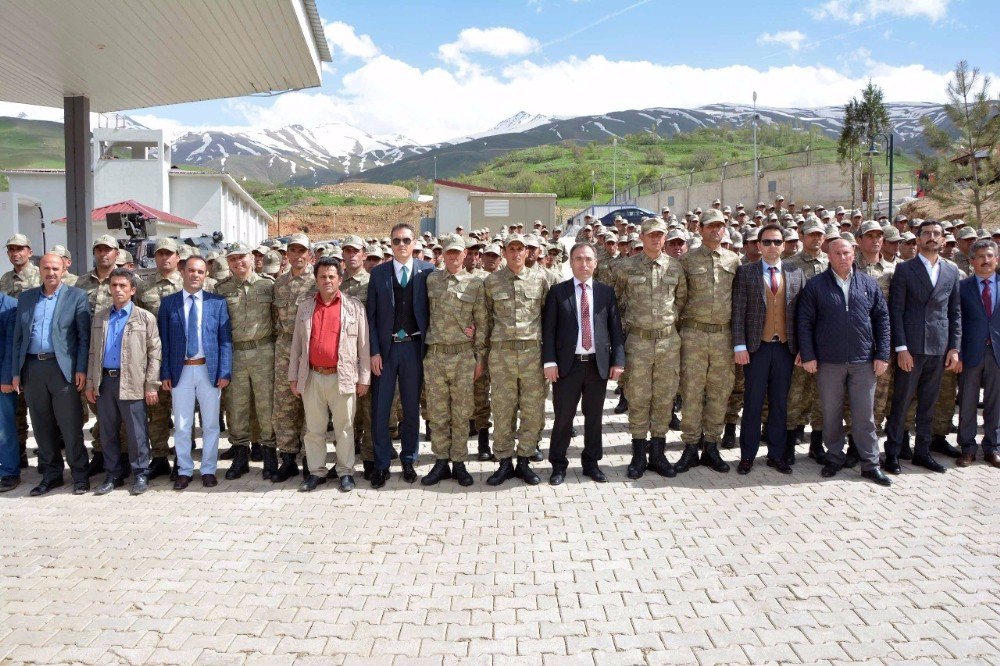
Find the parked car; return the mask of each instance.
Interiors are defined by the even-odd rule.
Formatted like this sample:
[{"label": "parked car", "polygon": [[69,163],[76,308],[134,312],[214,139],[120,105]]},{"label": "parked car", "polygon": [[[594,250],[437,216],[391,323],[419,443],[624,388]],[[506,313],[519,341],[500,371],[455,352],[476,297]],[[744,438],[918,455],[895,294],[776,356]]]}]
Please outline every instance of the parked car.
[{"label": "parked car", "polygon": [[655,217],[655,213],[635,206],[629,206],[620,208],[608,213],[599,219],[604,226],[614,226],[614,221],[617,216],[621,216],[629,223],[639,225],[643,218],[651,217]]}]

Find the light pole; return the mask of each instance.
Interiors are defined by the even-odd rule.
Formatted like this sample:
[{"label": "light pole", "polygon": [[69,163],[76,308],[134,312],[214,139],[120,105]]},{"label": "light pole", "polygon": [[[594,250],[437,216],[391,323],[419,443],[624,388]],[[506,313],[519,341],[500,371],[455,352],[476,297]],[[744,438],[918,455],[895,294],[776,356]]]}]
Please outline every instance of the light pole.
[{"label": "light pole", "polygon": [[[873,157],[878,154],[878,148],[876,145],[876,139],[880,142],[884,141],[887,149],[887,155],[886,159],[889,170],[888,216],[890,224],[893,222],[893,206],[894,202],[893,198],[894,174],[894,135],[892,131],[888,130],[885,132],[876,133],[870,137],[870,144],[868,152],[869,157]],[[872,174],[873,181],[874,183],[874,174]]]},{"label": "light pole", "polygon": [[758,118],[756,108],[757,96],[757,92],[754,90],[752,95],[753,101],[753,133],[754,155],[754,171],[755,197],[757,201],[760,201],[759,187],[760,183],[759,162],[757,144],[757,126]]},{"label": "light pole", "polygon": [[437,159],[435,154],[435,156],[433,156],[433,169],[434,179],[436,182],[437,178],[436,163]]},{"label": "light pole", "polygon": [[617,169],[617,138],[613,138],[613,203],[617,205],[617,175],[616,177]]},{"label": "light pole", "polygon": [[596,201],[596,173],[593,169],[591,174],[592,180],[592,207]]}]

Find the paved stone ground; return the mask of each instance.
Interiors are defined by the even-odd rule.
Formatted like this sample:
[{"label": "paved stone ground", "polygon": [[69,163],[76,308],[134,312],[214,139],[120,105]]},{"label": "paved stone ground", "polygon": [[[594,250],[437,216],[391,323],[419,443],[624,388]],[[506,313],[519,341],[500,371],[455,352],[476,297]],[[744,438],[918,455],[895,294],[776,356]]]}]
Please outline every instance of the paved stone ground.
[{"label": "paved stone ground", "polygon": [[[477,485],[465,491],[450,481],[432,489],[406,484],[396,473],[386,489],[374,492],[365,482],[349,495],[325,485],[310,495],[260,480],[258,462],[251,477],[226,483],[208,492],[197,482],[178,495],[161,479],[140,499],[119,490],[106,497],[74,497],[64,488],[40,499],[26,497],[38,474],[28,471],[19,489],[0,499],[0,662],[162,663],[315,662],[328,663],[614,663],[923,662],[1000,663],[1000,472],[981,465],[936,476],[907,467],[890,490],[862,481],[854,469],[827,481],[803,454],[791,477],[758,465],[748,478],[698,468],[671,481],[650,475],[635,483],[623,472],[630,453],[623,417],[613,415],[614,396],[608,393],[605,469],[611,482],[600,486],[579,475],[578,451],[565,486],[528,488],[516,480],[495,491],[483,482],[495,465],[471,462]],[[422,442],[421,474],[430,467],[429,445]],[[671,459],[678,456],[677,433],[671,433]],[[736,451],[724,452],[735,467]]]}]

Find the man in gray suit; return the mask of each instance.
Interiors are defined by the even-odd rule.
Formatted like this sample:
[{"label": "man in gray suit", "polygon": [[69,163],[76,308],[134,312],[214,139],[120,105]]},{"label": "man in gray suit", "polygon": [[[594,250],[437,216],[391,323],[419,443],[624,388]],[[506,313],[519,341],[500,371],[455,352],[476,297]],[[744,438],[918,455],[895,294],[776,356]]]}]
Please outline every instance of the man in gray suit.
[{"label": "man in gray suit", "polygon": [[63,484],[63,459],[60,449],[60,436],[64,446],[74,482],[74,495],[89,492],[88,459],[83,441],[81,392],[85,386],[89,347],[90,317],[86,291],[62,284],[64,264],[61,256],[50,253],[41,258],[39,266],[42,276],[42,286],[24,291],[18,301],[12,353],[12,384],[15,390],[24,392],[36,439],[41,483],[30,491],[30,496],[40,496]]},{"label": "man in gray suit", "polygon": [[959,352],[962,328],[960,303],[959,272],[955,265],[940,258],[939,253],[944,245],[944,230],[939,222],[928,220],[921,224],[918,231],[919,252],[916,257],[898,264],[890,286],[889,306],[892,345],[897,354],[897,365],[891,409],[887,424],[884,469],[893,474],[900,474],[899,453],[903,441],[907,409],[915,394],[917,398],[916,437],[912,464],[943,474],[945,468],[930,455],[932,421],[943,370],[960,371]]}]

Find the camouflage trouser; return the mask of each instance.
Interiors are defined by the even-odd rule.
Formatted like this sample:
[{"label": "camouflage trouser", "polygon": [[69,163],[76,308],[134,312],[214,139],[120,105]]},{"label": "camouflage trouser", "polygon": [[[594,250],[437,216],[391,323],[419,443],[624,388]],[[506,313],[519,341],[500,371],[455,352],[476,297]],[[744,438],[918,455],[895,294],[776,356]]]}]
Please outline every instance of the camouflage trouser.
[{"label": "camouflage trouser", "polygon": [[[540,343],[537,347],[521,350],[494,348],[489,358],[494,419],[494,450],[496,457],[500,459],[513,457],[515,450],[515,429],[517,438],[516,452],[518,456],[532,456],[536,450],[540,433],[544,427],[546,384],[542,368]],[[513,427],[520,416],[518,428]]]},{"label": "camouflage trouser", "polygon": [[170,391],[165,391],[161,389],[158,393],[158,400],[156,404],[147,406],[147,425],[151,448],[151,457],[156,458],[165,458],[169,456],[170,419],[172,408],[172,395]]},{"label": "camouflage trouser", "polygon": [[275,438],[272,426],[272,403],[274,388],[274,349],[272,345],[265,345],[255,349],[245,350],[234,350],[232,379],[227,392],[227,418],[231,445],[248,446],[251,441],[251,416],[255,413],[260,429],[260,441],[264,446],[275,447]]},{"label": "camouflage trouser", "polygon": [[474,409],[472,418],[475,420],[475,428],[478,430],[488,428],[491,414],[490,395],[489,389],[490,377],[488,372],[484,371],[480,377],[474,382],[473,389]]},{"label": "camouflage trouser", "polygon": [[301,449],[305,426],[305,417],[302,399],[292,394],[288,380],[288,372],[290,349],[290,339],[285,338],[277,343],[274,350],[274,378],[272,422],[277,450],[281,453],[298,454]]},{"label": "camouflage trouser", "polygon": [[818,397],[816,377],[808,373],[799,366],[795,366],[793,370],[789,394],[787,417],[787,427],[791,429],[809,424],[813,430],[819,431],[823,429],[822,414]]},{"label": "camouflage trouser", "polygon": [[373,462],[375,458],[372,436],[371,411],[372,407],[371,402],[371,392],[370,390],[364,396],[356,398],[356,409],[354,423],[355,442],[360,442],[361,456],[363,461]]},{"label": "camouflage trouser", "polygon": [[390,413],[390,417],[389,428],[391,436],[394,440],[398,435],[398,428],[403,419],[403,413],[399,389],[397,384]]},{"label": "camouflage trouser", "polygon": [[455,353],[438,353],[430,347],[424,359],[424,384],[427,393],[428,407],[427,415],[431,428],[432,450],[437,460],[450,460],[456,462],[464,462],[468,454],[468,422],[474,406],[472,387],[476,361],[470,345],[469,349]]},{"label": "camouflage trouser", "polygon": [[681,393],[683,404],[682,432],[681,439],[687,445],[697,444],[703,436],[706,443],[717,443],[721,440],[728,401],[734,385],[734,368],[732,348],[732,333],[728,330],[711,333],[687,327],[681,329]]},{"label": "camouflage trouser", "polygon": [[626,338],[626,367],[627,381],[624,389],[629,403],[628,420],[632,439],[645,439],[649,437],[665,437],[669,426],[674,398],[679,384],[681,338],[675,332],[667,337],[655,340],[642,339],[634,332]]},{"label": "camouflage trouser", "polygon": [[954,424],[953,419],[955,413],[958,389],[958,374],[945,370],[942,375],[938,398],[935,405],[932,427],[932,435],[945,436],[949,435]]},{"label": "camouflage trouser", "polygon": [[734,375],[734,386],[732,391],[729,396],[725,418],[725,424],[736,425],[739,421],[739,416],[743,406],[745,385],[745,378],[743,366],[735,366]]}]

